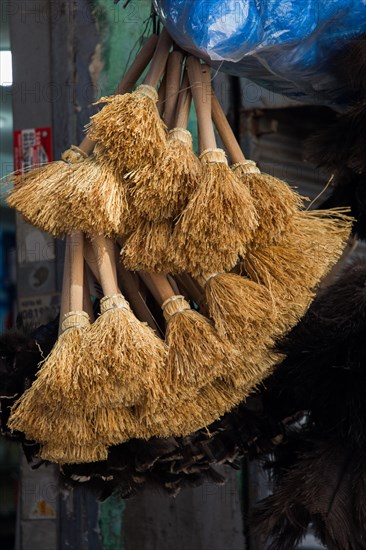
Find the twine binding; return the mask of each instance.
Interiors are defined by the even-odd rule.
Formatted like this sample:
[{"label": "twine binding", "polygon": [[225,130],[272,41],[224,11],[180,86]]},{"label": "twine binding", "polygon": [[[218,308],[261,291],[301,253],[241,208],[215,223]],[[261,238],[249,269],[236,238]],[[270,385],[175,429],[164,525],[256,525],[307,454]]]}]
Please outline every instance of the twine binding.
[{"label": "twine binding", "polygon": [[202,281],[204,286],[205,286],[213,279],[220,275],[224,274],[226,272],[221,271],[220,272],[216,272],[211,274],[207,276],[206,275],[202,276]]},{"label": "twine binding", "polygon": [[130,310],[129,304],[122,294],[116,294],[114,295],[106,296],[101,299],[100,304],[101,310],[101,314],[102,314],[110,310],[117,309],[123,309]]},{"label": "twine binding", "polygon": [[232,170],[235,172],[236,169],[240,168],[244,168],[244,173],[261,173],[254,160],[246,160],[232,165]]},{"label": "twine binding", "polygon": [[204,164],[216,164],[220,163],[228,165],[227,161],[225,151],[221,149],[217,148],[213,149],[208,149],[204,150],[200,155],[199,158]]},{"label": "twine binding", "polygon": [[172,129],[168,132],[168,139],[171,140],[178,140],[188,145],[192,145],[192,138],[191,133],[187,130],[186,129],[177,127]]},{"label": "twine binding", "polygon": [[83,160],[89,156],[77,146],[71,145],[71,147],[62,153],[61,157],[63,161],[70,165],[74,164]]},{"label": "twine binding", "polygon": [[73,311],[75,312],[70,312],[65,315],[62,323],[61,330],[62,333],[72,328],[85,328],[90,324],[89,316],[86,312],[82,311]]},{"label": "twine binding", "polygon": [[169,298],[162,303],[163,314],[166,321],[168,321],[176,314],[182,312],[186,310],[190,310],[191,308],[189,304],[182,295],[174,295]]},{"label": "twine binding", "polygon": [[155,88],[149,85],[141,84],[136,90],[136,94],[149,98],[156,103],[158,100],[158,94]]}]

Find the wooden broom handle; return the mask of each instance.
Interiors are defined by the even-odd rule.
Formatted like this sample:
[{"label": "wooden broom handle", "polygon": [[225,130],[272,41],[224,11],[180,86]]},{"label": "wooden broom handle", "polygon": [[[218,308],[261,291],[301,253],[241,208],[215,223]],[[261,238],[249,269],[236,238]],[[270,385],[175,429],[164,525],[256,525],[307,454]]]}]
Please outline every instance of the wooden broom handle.
[{"label": "wooden broom handle", "polygon": [[229,156],[234,164],[242,162],[246,160],[244,155],[238,143],[234,133],[217,98],[213,92],[211,97],[212,103],[212,118]]},{"label": "wooden broom handle", "polygon": [[65,241],[65,250],[64,261],[63,276],[61,298],[60,310],[59,323],[59,335],[61,332],[61,328],[64,316],[64,315],[70,311],[70,236],[66,236]]},{"label": "wooden broom handle", "polygon": [[144,271],[139,271],[138,274],[155,298],[157,302],[161,305],[167,300],[176,294],[169,282],[166,274],[162,273],[148,273]]},{"label": "wooden broom handle", "polygon": [[71,278],[70,287],[70,311],[83,311],[83,297],[84,275],[84,260],[83,251],[84,237],[81,232],[75,232],[70,235],[70,280]]},{"label": "wooden broom handle", "polygon": [[117,270],[118,280],[122,288],[124,295],[132,307],[136,316],[140,321],[145,322],[158,334],[162,333],[143,298],[140,292],[137,275],[133,274],[124,267],[121,262],[117,262]]},{"label": "wooden broom handle", "polygon": [[109,296],[121,293],[118,287],[116,270],[115,251],[114,243],[110,240],[103,236],[93,237],[92,243],[100,282],[105,296]]},{"label": "wooden broom handle", "polygon": [[189,81],[187,72],[185,71],[183,77],[177,105],[176,110],[176,117],[174,126],[177,128],[181,128],[186,129],[188,124],[189,115],[190,111],[192,96],[191,92],[189,88]]},{"label": "wooden broom handle", "polygon": [[146,76],[144,80],[144,84],[149,85],[156,88],[160,79],[164,72],[170,49],[172,45],[172,40],[169,35],[166,29],[164,28],[159,37],[158,43],[154,53],[152,61],[150,67]]},{"label": "wooden broom handle", "polygon": [[177,106],[177,101],[180,87],[183,59],[183,53],[177,50],[175,50],[169,54],[166,71],[166,95],[164,113],[164,120],[169,130],[172,129],[175,119],[175,114]]},{"label": "wooden broom handle", "polygon": [[200,138],[200,147],[201,151],[208,149],[216,149],[216,140],[211,118],[211,76],[209,67],[206,65],[201,65],[199,60],[192,56],[188,56],[186,63],[187,69],[197,116]]},{"label": "wooden broom handle", "polygon": [[196,281],[192,279],[192,277],[187,273],[180,273],[177,277],[178,283],[182,283],[183,288],[184,286],[189,296],[196,304],[200,305],[204,297],[202,290]]},{"label": "wooden broom handle", "polygon": [[88,281],[87,273],[85,267],[86,264],[84,262],[84,271],[83,292],[83,311],[87,313],[89,316],[90,322],[94,322],[94,316],[93,305],[91,299],[89,286]]},{"label": "wooden broom handle", "polygon": [[157,107],[159,114],[160,118],[163,115],[165,106],[166,90],[166,73],[165,73],[160,83],[158,91],[158,98]]},{"label": "wooden broom handle", "polygon": [[[121,286],[123,291],[127,294],[124,295],[131,305],[137,317],[140,321],[145,322],[154,330],[159,334],[161,332],[154,318],[139,291],[138,284],[133,274],[123,267],[122,263],[117,261],[116,263],[117,277],[118,282]],[[87,264],[96,280],[100,283],[100,276],[97,267],[95,254],[91,242],[86,239],[84,249],[84,257]]]},{"label": "wooden broom handle", "polygon": [[159,39],[158,35],[151,35],[147,40],[139,52],[131,65],[118,85],[114,93],[117,94],[124,94],[132,90],[138,80],[150,62],[153,58]]},{"label": "wooden broom handle", "polygon": [[[117,87],[114,93],[115,95],[119,94],[123,94],[131,91],[153,57],[158,40],[158,35],[151,35],[147,40],[139,52],[131,65],[124,75]],[[95,143],[86,136],[79,145],[79,148],[85,153],[89,155],[93,150]]]}]

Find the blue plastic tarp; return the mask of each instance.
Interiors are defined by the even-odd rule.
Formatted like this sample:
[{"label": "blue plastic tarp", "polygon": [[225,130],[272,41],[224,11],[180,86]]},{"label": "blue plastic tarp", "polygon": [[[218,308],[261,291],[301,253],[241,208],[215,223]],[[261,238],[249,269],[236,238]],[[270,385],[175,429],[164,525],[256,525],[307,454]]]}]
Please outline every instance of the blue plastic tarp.
[{"label": "blue plastic tarp", "polygon": [[366,0],[158,0],[154,0],[157,12],[176,42],[183,48],[205,59],[213,66],[231,74],[247,77],[261,85],[300,101],[315,103],[346,103],[348,99],[345,91],[336,80],[332,65],[336,55],[352,39],[366,33]]}]

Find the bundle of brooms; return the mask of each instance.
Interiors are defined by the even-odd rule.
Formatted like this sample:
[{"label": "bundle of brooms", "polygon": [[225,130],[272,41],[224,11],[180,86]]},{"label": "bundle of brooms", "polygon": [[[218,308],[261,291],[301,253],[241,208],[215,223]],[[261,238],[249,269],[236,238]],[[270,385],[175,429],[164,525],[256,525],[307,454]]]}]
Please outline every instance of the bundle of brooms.
[{"label": "bundle of brooms", "polygon": [[[95,147],[95,142],[86,136],[78,147],[72,145],[70,149],[64,152],[61,160],[31,169],[24,174],[15,173],[6,183],[14,183],[6,199],[7,204],[17,210],[31,224],[57,237],[77,231],[82,231],[91,235],[95,234],[114,235],[126,230],[129,212],[127,199],[122,177],[107,155],[103,155],[103,146],[99,144]],[[117,95],[125,94],[131,90],[153,56],[158,37],[151,35],[122,79],[116,90]]]},{"label": "bundle of brooms", "polygon": [[[212,98],[209,68],[191,56],[186,64],[199,125],[201,165],[187,148],[190,157],[171,196],[164,180],[156,195],[147,193],[144,202],[142,173],[146,175],[171,155],[164,124],[155,105],[157,97],[155,90],[163,74],[171,43],[165,31],[161,38],[143,87],[133,93],[107,100],[107,105],[92,119],[89,136],[96,140],[96,159],[110,163],[116,173],[129,172],[136,188],[126,191],[139,196],[130,212],[140,219],[148,215],[152,224],[173,218],[173,241],[178,247],[169,250],[168,267],[175,273],[186,272],[194,276],[204,290],[208,313],[194,311],[194,306],[169,285],[166,274],[141,273],[142,277],[163,309],[167,323],[166,344],[135,319],[117,284],[112,245],[101,237],[95,238],[98,275],[106,297],[102,302],[102,314],[79,340],[77,346],[91,380],[89,388],[72,393],[72,388],[61,394],[72,411],[72,402],[82,398],[87,411],[94,410],[92,417],[87,416],[82,437],[68,434],[70,445],[82,443],[89,460],[96,460],[106,452],[106,447],[133,437],[184,435],[209,424],[243,400],[271,371],[280,357],[271,351],[274,340],[289,330],[307,309],[316,286],[340,256],[350,231],[350,221],[341,211],[309,212],[303,210],[301,198],[283,182],[259,172],[251,161],[246,161],[216,100]],[[26,428],[22,403],[29,398],[29,392],[14,409],[9,426],[26,432],[43,445],[43,455],[60,462],[67,460],[57,445],[52,455],[45,434]],[[234,164],[230,170],[224,151],[217,149],[211,115]],[[174,120],[178,118],[187,99],[183,96],[186,87],[180,63],[176,81],[180,84],[181,102]],[[181,189],[186,191],[190,165],[195,186],[186,196],[180,196]],[[72,414],[64,414],[64,422],[73,423]],[[79,323],[64,334],[80,331]],[[72,460],[81,461],[81,456],[76,453]],[[159,185],[153,177],[149,185]],[[46,414],[57,415],[45,408]],[[144,243],[138,243],[143,252]]]}]

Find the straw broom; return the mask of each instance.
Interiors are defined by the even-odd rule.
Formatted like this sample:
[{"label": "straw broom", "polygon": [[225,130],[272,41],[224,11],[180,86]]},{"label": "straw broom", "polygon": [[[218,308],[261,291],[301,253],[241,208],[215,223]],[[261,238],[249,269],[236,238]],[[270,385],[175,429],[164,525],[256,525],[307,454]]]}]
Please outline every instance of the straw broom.
[{"label": "straw broom", "polygon": [[[190,186],[187,182],[187,176],[182,181],[182,171],[188,174],[190,164],[194,175],[199,163],[192,152],[178,139],[171,139],[168,143],[168,148],[163,151],[161,158],[157,160],[155,165],[148,164],[140,171],[131,172],[127,177],[134,179],[135,183],[130,184],[130,191],[136,225],[126,241],[122,249],[122,255],[123,261],[127,268],[134,270],[143,270],[155,272],[170,271],[173,267],[170,262],[172,244],[173,227],[174,221],[173,217],[161,217],[158,211],[155,218],[146,215],[146,208],[149,204],[151,209],[155,207],[163,200],[165,205],[167,200],[162,197],[163,188],[159,192],[158,187],[163,185],[163,178],[169,179],[170,184],[174,186],[173,195],[179,200],[186,202],[187,193]],[[178,52],[171,52],[168,62],[167,77],[170,95],[165,107],[165,118],[170,125],[176,113],[179,120],[188,120],[190,100],[187,96],[187,86],[188,82],[185,78],[179,94],[181,71],[181,66],[179,62],[181,54],[177,57]],[[179,213],[172,201],[171,214],[175,216]],[[174,159],[180,149],[181,154],[179,158],[179,168]],[[186,151],[186,163],[183,162],[184,147]],[[174,63],[168,64],[172,55]],[[139,180],[140,184],[136,183],[135,177]],[[144,205],[144,197],[146,197],[146,205]],[[172,199],[171,193],[168,199]],[[194,159],[190,157],[188,151]]]},{"label": "straw broom", "polygon": [[233,372],[237,367],[237,363],[241,361],[239,354],[223,339],[218,335],[212,323],[202,315],[192,309],[183,296],[175,294],[165,274],[155,274],[140,272],[140,276],[161,305],[167,323],[166,336],[166,342],[168,349],[166,365],[166,375],[167,387],[177,396],[186,394],[190,395],[216,377],[224,374]]},{"label": "straw broom", "polygon": [[[95,144],[86,136],[78,148],[73,146],[61,156],[63,160],[54,162],[19,176],[15,175],[12,179],[14,186],[7,199],[8,205],[15,208],[31,223],[55,236],[59,236],[77,230],[82,230],[90,234],[98,231],[107,235],[118,233],[123,229],[128,207],[125,190],[119,174],[112,163],[103,155],[101,146],[95,151],[100,153],[98,161],[94,156],[88,157]],[[151,36],[125,75],[117,89],[118,94],[124,93],[132,89],[136,81],[151,60],[157,40],[157,36]]]},{"label": "straw broom", "polygon": [[258,216],[259,222],[255,232],[255,245],[261,245],[272,244],[280,239],[284,235],[291,224],[293,224],[294,216],[303,205],[302,198],[284,182],[267,174],[261,173],[254,161],[246,159],[239,145],[228,121],[219,102],[213,92],[212,97],[212,118],[222,141],[233,164],[231,168],[242,183],[250,191]]},{"label": "straw broom", "polygon": [[311,211],[299,212],[295,217],[293,228],[277,244],[264,247],[253,247],[244,259],[242,265],[245,272],[252,279],[268,288],[275,300],[278,311],[277,326],[279,335],[286,332],[295,325],[304,314],[312,301],[316,287],[340,258],[350,235],[352,220],[338,209],[326,211]]},{"label": "straw broom", "polygon": [[239,349],[246,354],[245,357],[252,356],[254,352],[259,350],[263,342],[268,342],[269,337],[273,331],[274,325],[277,315],[276,305],[268,289],[263,285],[241,276],[233,273],[217,273],[199,277],[200,282],[204,288],[209,314],[214,321],[215,326],[221,337],[226,338]]},{"label": "straw broom", "polygon": [[[127,177],[132,181],[130,188],[134,203],[140,214],[149,220],[153,221],[176,218],[186,206],[189,197],[198,185],[202,166],[192,150],[192,137],[187,127],[191,101],[188,78],[186,72],[182,82],[178,102],[176,103],[180,82],[182,53],[174,51],[170,55],[167,67],[167,87],[168,93],[166,101],[165,121],[169,130],[168,135],[168,147],[159,158],[155,160],[154,166],[147,164],[131,172]],[[173,84],[169,83],[173,80]]]},{"label": "straw broom", "polygon": [[121,174],[136,168],[144,161],[153,163],[156,158],[160,156],[160,152],[166,148],[166,133],[165,126],[160,117],[156,105],[158,97],[156,88],[165,68],[172,42],[165,28],[161,34],[148,72],[143,84],[138,87],[133,93],[102,98],[98,103],[105,103],[104,109],[92,117],[88,127],[88,136],[102,145],[104,152],[115,164],[117,170]]},{"label": "straw broom", "polygon": [[186,63],[196,109],[199,127],[202,168],[202,175],[199,186],[192,195],[186,208],[175,226],[174,236],[178,246],[175,258],[177,269],[190,272],[194,275],[203,273],[213,273],[229,270],[236,264],[239,254],[243,255],[258,223],[256,211],[249,192],[229,169],[224,151],[216,148],[216,141],[211,120],[211,93],[210,72],[206,65],[201,67],[199,60],[190,56]]},{"label": "straw broom", "polygon": [[[54,235],[61,235],[67,232],[67,219],[58,216],[58,195],[54,193],[55,188],[61,183],[68,180],[71,166],[83,162],[93,149],[94,143],[87,138],[84,138],[79,147],[72,146],[62,154],[61,160],[51,162],[45,165],[29,170],[23,174],[15,174],[8,180],[14,185],[6,198],[6,202],[8,206],[17,210],[25,219],[29,223],[37,227]],[[46,208],[46,214],[43,212]]]},{"label": "straw broom", "polygon": [[[244,175],[242,179],[243,184],[249,186],[259,217],[259,224],[249,248],[248,254],[243,258],[244,274],[249,274],[251,279],[269,290],[277,312],[277,317],[274,327],[280,334],[295,324],[305,312],[313,297],[315,288],[321,279],[337,261],[341,254],[349,235],[350,221],[341,211],[325,212],[308,212],[300,209],[302,205],[301,197],[283,182],[268,175],[258,173]],[[247,162],[244,157],[227,120],[216,98],[212,100],[212,116],[221,138],[233,161],[237,163],[232,169],[244,169]]]},{"label": "straw broom", "polygon": [[108,379],[105,385],[103,394],[93,395],[88,400],[95,406],[119,404],[125,406],[137,405],[160,395],[160,389],[158,385],[158,372],[163,369],[166,352],[163,341],[158,338],[151,328],[137,319],[134,315],[128,303],[118,289],[115,265],[115,251],[113,243],[100,236],[92,240],[95,252],[101,284],[105,296],[101,301],[101,315],[92,325],[83,344],[83,352],[86,356],[90,356],[97,367],[108,372]]},{"label": "straw broom", "polygon": [[[86,368],[80,352],[81,343],[89,324],[88,315],[82,310],[83,300],[83,236],[79,233],[71,236],[68,240],[68,246],[66,250],[63,287],[61,335],[46,360],[42,363],[35,382],[13,406],[8,426],[13,430],[22,431],[29,438],[42,443],[40,457],[52,461],[56,460],[62,462],[74,462],[97,461],[107,457],[107,448],[96,440],[91,416],[83,404],[82,398],[98,383],[98,373]],[[69,294],[68,290],[69,276],[69,263],[71,267],[71,285]],[[65,315],[62,314],[72,308],[76,309]]]}]

